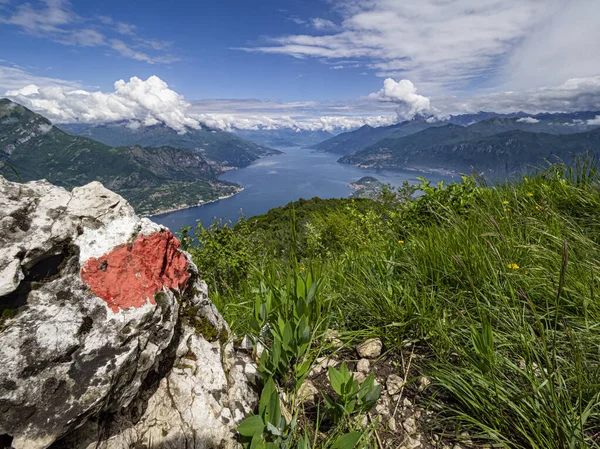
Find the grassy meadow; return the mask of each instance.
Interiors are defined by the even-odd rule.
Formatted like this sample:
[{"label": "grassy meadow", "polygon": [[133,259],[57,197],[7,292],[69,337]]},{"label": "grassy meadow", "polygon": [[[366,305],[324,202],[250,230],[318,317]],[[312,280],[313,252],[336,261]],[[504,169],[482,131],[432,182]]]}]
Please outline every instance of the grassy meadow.
[{"label": "grassy meadow", "polygon": [[[297,395],[316,359],[336,351],[340,361],[356,359],[351,349],[366,338],[380,338],[385,346],[382,358],[396,361],[397,373],[407,381],[407,396],[424,379],[431,381],[419,396],[419,407],[432,412],[435,419],[422,432],[441,436],[440,442],[460,443],[465,431],[473,447],[554,449],[600,447],[600,177],[594,162],[583,158],[573,169],[555,164],[514,182],[489,186],[481,179],[467,177],[455,184],[404,186],[394,191],[386,188],[377,199],[303,200],[235,224],[218,222],[205,229],[185,230],[181,238],[210,287],[211,297],[237,336],[246,335],[267,348],[257,360],[264,387],[259,410],[239,430],[246,447],[349,447],[384,447],[380,433],[385,433],[370,410],[379,391],[368,379],[356,386],[340,365],[327,373],[331,384],[311,408],[301,404]],[[337,348],[330,343],[333,330],[345,346]]]}]

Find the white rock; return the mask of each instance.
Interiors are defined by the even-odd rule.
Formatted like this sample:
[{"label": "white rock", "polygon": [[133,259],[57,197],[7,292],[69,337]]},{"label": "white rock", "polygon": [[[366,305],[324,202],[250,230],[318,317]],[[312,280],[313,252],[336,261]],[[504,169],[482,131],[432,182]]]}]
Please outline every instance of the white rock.
[{"label": "white rock", "polygon": [[416,449],[422,446],[422,443],[418,439],[410,437],[409,437],[405,439],[401,448],[410,449]]},{"label": "white rock", "polygon": [[[138,305],[109,303],[109,296],[95,290],[82,279],[82,266],[93,257],[100,257],[118,247],[131,251],[138,236],[170,236],[166,229],[146,219],[139,219],[126,201],[95,182],[69,192],[43,181],[22,184],[10,183],[0,176],[0,294],[17,315],[3,323],[6,327],[0,334],[0,399],[3,411],[0,415],[0,434],[12,435],[14,449],[44,449],[60,438],[69,449],[123,449],[145,445],[152,439],[164,448],[235,447],[235,427],[255,405],[257,399],[248,379],[254,368],[250,360],[230,350],[223,351],[219,339],[226,339],[230,330],[208,298],[206,284],[198,279],[197,270],[187,255],[178,250],[171,236],[167,238],[169,252],[157,259],[156,273],[162,273],[152,297],[138,296]],[[164,279],[170,271],[177,271],[180,280],[189,277],[186,283],[170,289]],[[117,269],[113,285],[130,285]],[[128,264],[118,265],[126,271],[132,259],[147,261],[147,256],[129,255]],[[194,333],[195,322],[208,338]]]},{"label": "white rock", "polygon": [[340,339],[340,332],[336,330],[330,329],[328,329],[325,333],[325,340],[326,342],[331,344],[334,348],[338,348],[343,346],[343,342]]},{"label": "white rock", "polygon": [[393,374],[387,377],[386,384],[386,388],[389,395],[394,395],[399,393],[402,389],[405,383],[403,378],[397,375]]},{"label": "white rock", "polygon": [[418,386],[419,391],[423,391],[424,390],[431,384],[431,380],[427,377],[423,376],[419,378],[419,388]]},{"label": "white rock", "polygon": [[320,357],[315,360],[314,365],[310,372],[310,377],[314,377],[326,370],[330,367],[335,367],[338,363],[338,361],[331,357]]},{"label": "white rock", "polygon": [[372,338],[366,340],[357,346],[357,352],[359,356],[363,358],[374,359],[380,356],[382,351],[383,345],[380,339],[376,338]]},{"label": "white rock", "polygon": [[408,417],[402,424],[402,426],[407,433],[411,434],[415,433],[417,429],[415,419],[411,417]]},{"label": "white rock", "polygon": [[319,391],[310,379],[305,379],[299,389],[297,394],[298,402],[301,403],[306,402],[310,403],[314,403],[316,399],[319,394]]},{"label": "white rock", "polygon": [[397,425],[396,421],[394,417],[390,417],[390,418],[388,421],[388,427],[391,432],[397,432]]},{"label": "white rock", "polygon": [[361,383],[366,379],[366,375],[364,373],[360,372],[352,372],[351,374],[355,380],[356,380],[360,383]]},{"label": "white rock", "polygon": [[363,358],[358,361],[356,367],[357,371],[365,374],[369,374],[370,370],[370,363],[368,359]]}]

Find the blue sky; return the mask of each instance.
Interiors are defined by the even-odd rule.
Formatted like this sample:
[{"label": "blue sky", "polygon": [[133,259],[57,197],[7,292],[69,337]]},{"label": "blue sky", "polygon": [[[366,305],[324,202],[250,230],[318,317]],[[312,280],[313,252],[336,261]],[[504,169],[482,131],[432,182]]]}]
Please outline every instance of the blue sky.
[{"label": "blue sky", "polygon": [[[352,127],[364,124],[385,124],[421,113],[440,115],[481,110],[525,111],[600,109],[600,26],[600,2],[596,0],[446,0],[291,0],[245,1],[239,0],[153,1],[0,0],[0,92],[58,121],[72,120],[91,121],[128,118],[150,123],[163,108],[175,111],[169,120],[184,123],[189,115],[216,126],[269,126]],[[117,93],[114,83],[120,79],[125,83]],[[94,96],[81,95],[81,91],[98,93]]]},{"label": "blue sky", "polygon": [[[262,43],[266,36],[310,31],[306,22],[312,17],[336,17],[329,10],[327,3],[318,0],[285,2],[271,0],[257,2],[216,0],[177,2],[175,6],[170,2],[158,1],[133,2],[109,0],[72,2],[70,10],[82,18],[65,27],[69,29],[91,29],[100,32],[108,39],[119,39],[137,51],[145,53],[152,57],[168,56],[180,60],[169,63],[148,63],[119,55],[117,51],[104,46],[66,45],[36,33],[29,33],[20,26],[13,24],[0,25],[0,40],[11,45],[4,45],[1,57],[40,75],[80,81],[85,85],[106,90],[111,88],[114,81],[135,75],[141,78],[156,75],[165,80],[187,98],[256,98],[298,101],[305,99],[326,100],[355,97],[375,89],[381,82],[373,76],[359,75],[367,69],[331,70],[331,66],[312,59],[299,59],[292,56],[252,53],[234,49]],[[135,38],[157,41],[169,46],[160,52],[146,46]],[[136,37],[118,33],[118,22],[135,27],[131,31]],[[4,6],[12,12],[20,3],[15,0]],[[101,23],[110,17],[114,24]],[[41,1],[37,6],[43,8]]]}]

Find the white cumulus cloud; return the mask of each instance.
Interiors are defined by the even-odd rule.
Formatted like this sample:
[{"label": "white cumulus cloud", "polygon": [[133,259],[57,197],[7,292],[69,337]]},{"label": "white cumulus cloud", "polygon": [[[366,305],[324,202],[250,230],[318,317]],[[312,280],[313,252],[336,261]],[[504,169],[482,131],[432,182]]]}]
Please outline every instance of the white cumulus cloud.
[{"label": "white cumulus cloud", "polygon": [[186,127],[196,128],[200,126],[199,121],[189,115],[188,110],[190,106],[181,95],[170,89],[164,81],[154,75],[145,80],[133,76],[129,81],[120,80],[114,83],[115,92],[107,93],[98,91],[92,92],[80,89],[72,89],[62,86],[52,86],[42,87],[30,85],[23,88],[6,92],[6,96],[47,117],[57,123],[98,123],[125,120],[135,120],[147,126],[161,122],[177,131],[184,132]]},{"label": "white cumulus cloud", "polygon": [[[146,81],[134,76],[128,81],[120,80],[114,83],[114,92],[89,91],[79,88],[70,88],[62,85],[42,86],[31,84],[21,88],[7,91],[5,96],[43,115],[56,123],[103,123],[119,121],[128,121],[127,126],[133,129],[162,123],[180,132],[185,132],[186,128],[199,128],[201,123],[211,127],[223,130],[242,129],[264,129],[269,130],[283,128],[303,130],[347,130],[365,125],[380,126],[392,124],[397,120],[393,115],[376,115],[356,116],[334,115],[316,115],[313,109],[319,105],[313,102],[284,103],[244,101],[217,101],[217,106],[210,107],[211,101],[202,103],[202,107],[194,107],[157,76],[151,76]],[[335,113],[339,106],[331,106],[328,111]],[[224,107],[229,110],[236,110],[238,113],[222,112]]]},{"label": "white cumulus cloud", "polygon": [[587,124],[590,125],[600,125],[600,114],[593,119],[587,121]]},{"label": "white cumulus cloud", "polygon": [[400,119],[410,119],[419,114],[426,114],[434,112],[429,98],[418,94],[415,86],[410,80],[404,79],[397,82],[391,78],[385,79],[383,88],[379,91],[370,95],[371,98],[376,98],[382,101],[392,102],[398,105],[397,114]]},{"label": "white cumulus cloud", "polygon": [[518,118],[517,122],[531,124],[535,124],[540,122],[540,120],[536,119],[533,117],[524,117],[519,119]]}]

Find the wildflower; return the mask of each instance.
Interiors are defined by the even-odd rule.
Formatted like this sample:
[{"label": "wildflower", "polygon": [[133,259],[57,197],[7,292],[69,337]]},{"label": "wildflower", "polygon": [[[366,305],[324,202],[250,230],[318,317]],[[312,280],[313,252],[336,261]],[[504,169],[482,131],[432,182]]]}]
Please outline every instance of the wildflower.
[{"label": "wildflower", "polygon": [[515,263],[510,263],[509,265],[508,263],[508,268],[514,270],[520,269],[519,268],[519,266]]},{"label": "wildflower", "polygon": [[305,268],[303,267],[298,268],[301,270],[299,271],[305,271]]},{"label": "wildflower", "polygon": [[509,201],[503,201],[502,205],[503,204],[504,205],[508,205],[509,203]]},{"label": "wildflower", "polygon": [[536,205],[536,210],[540,210],[540,206]]},{"label": "wildflower", "polygon": [[404,244],[404,240],[398,240],[398,244],[403,245]]},{"label": "wildflower", "polygon": [[534,196],[533,193],[529,192],[528,194],[527,192],[527,197],[533,197]]}]

